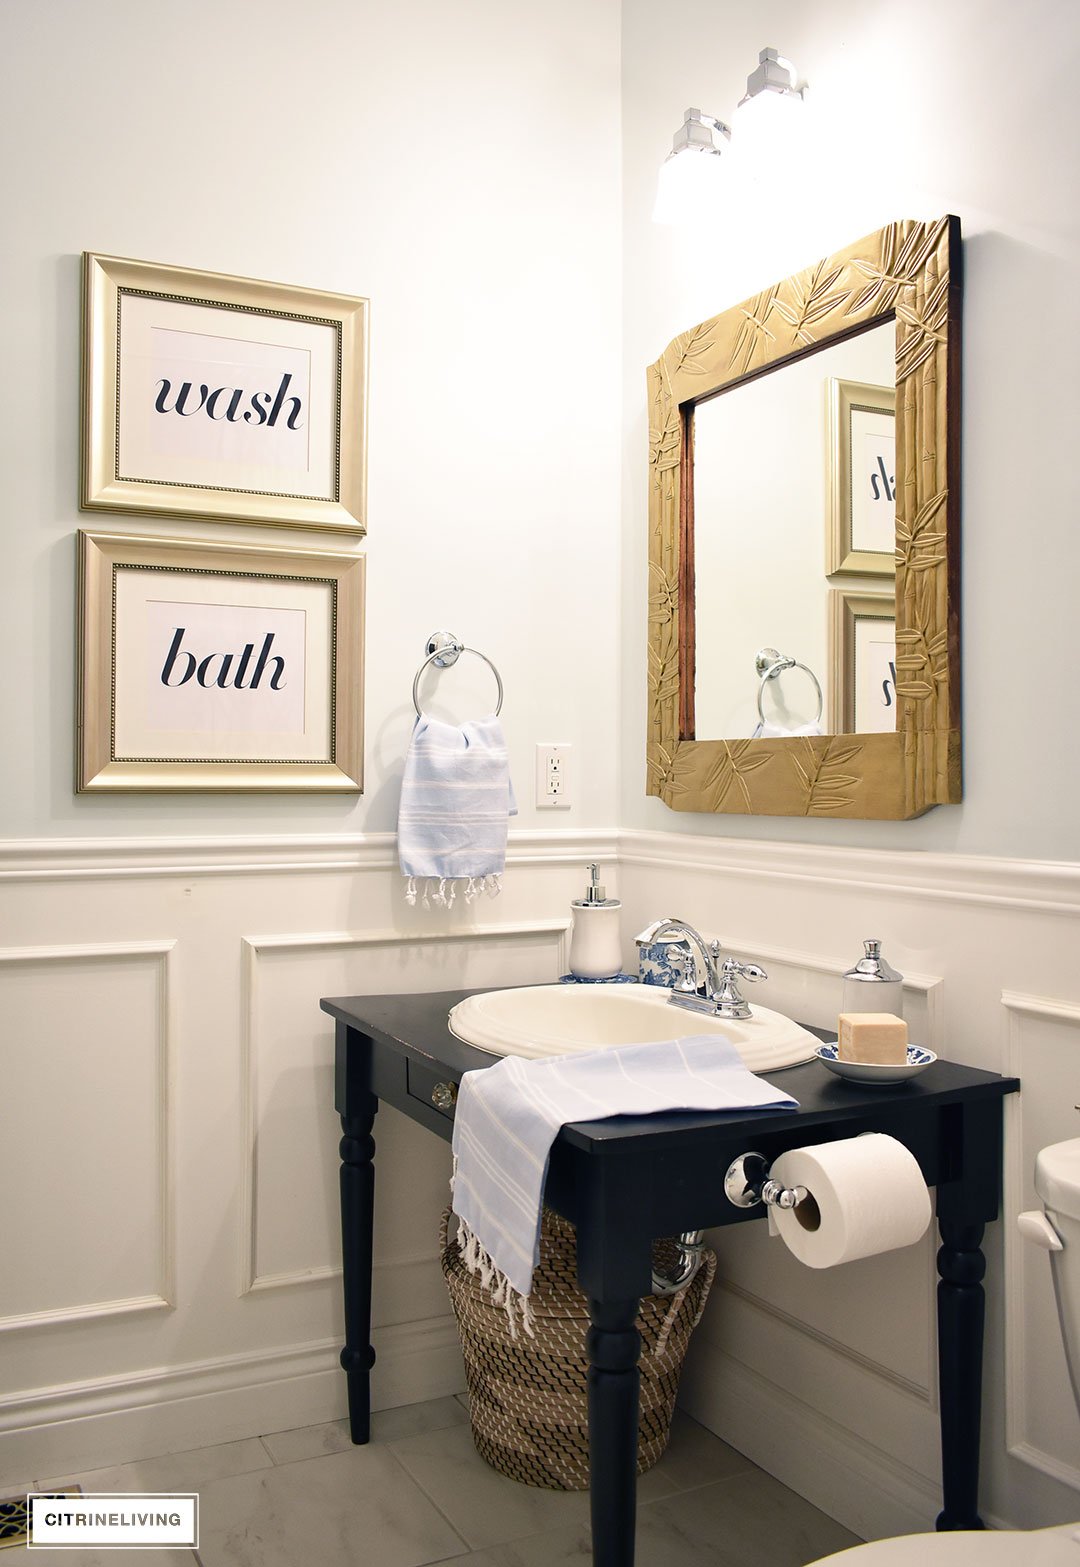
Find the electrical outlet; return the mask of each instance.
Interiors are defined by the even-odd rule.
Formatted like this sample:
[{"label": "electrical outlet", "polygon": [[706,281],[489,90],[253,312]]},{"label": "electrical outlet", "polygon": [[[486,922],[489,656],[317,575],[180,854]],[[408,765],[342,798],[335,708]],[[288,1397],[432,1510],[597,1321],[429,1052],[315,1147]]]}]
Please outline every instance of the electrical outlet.
[{"label": "electrical outlet", "polygon": [[538,809],[570,809],[570,755],[572,748],[570,744],[537,744],[536,749],[536,769],[535,802]]}]

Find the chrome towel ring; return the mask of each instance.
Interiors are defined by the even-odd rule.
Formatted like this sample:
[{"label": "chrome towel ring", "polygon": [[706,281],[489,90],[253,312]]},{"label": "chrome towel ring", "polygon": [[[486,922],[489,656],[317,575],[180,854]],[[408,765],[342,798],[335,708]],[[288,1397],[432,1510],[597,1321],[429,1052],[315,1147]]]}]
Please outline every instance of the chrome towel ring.
[{"label": "chrome towel ring", "polygon": [[480,658],[489,666],[496,680],[498,693],[494,716],[499,716],[503,704],[504,690],[500,674],[491,659],[477,650],[466,646],[452,632],[438,631],[430,634],[425,646],[426,656],[416,672],[412,689],[412,699],[417,716],[424,716],[419,701],[419,684],[424,670],[431,664],[438,668],[451,667],[462,653],[470,653]]},{"label": "chrome towel ring", "polygon": [[824,705],[822,690],[818,679],[809,667],[786,655],[781,655],[775,648],[761,648],[755,657],[755,669],[760,678],[757,699],[757,709],[762,726],[766,721],[763,709],[763,694],[767,682],[778,677],[789,668],[803,670],[809,677],[814,687],[818,702],[818,711],[813,723],[821,723]]}]

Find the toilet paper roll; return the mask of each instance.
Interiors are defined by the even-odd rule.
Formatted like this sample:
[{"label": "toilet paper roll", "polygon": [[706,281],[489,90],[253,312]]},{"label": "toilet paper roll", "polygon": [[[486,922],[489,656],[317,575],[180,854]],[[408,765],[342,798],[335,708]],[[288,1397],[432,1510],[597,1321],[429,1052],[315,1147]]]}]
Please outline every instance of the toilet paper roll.
[{"label": "toilet paper roll", "polygon": [[809,1197],[792,1209],[770,1209],[770,1226],[795,1256],[808,1267],[823,1268],[913,1244],[924,1234],[932,1216],[929,1195],[916,1159],[903,1144],[884,1134],[866,1134],[858,1137],[787,1151],[771,1167],[770,1176],[785,1187],[805,1186]]}]

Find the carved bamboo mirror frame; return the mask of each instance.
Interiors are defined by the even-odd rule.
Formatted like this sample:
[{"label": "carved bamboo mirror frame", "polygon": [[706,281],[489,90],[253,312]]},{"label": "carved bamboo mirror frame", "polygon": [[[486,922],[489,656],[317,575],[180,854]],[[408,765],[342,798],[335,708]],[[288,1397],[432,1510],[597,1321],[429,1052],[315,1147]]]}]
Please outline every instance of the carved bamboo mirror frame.
[{"label": "carved bamboo mirror frame", "polygon": [[[959,627],[959,548],[960,236],[958,219],[948,216],[931,223],[900,220],[679,336],[648,371],[650,431],[647,791],[680,811],[901,820],[961,798]],[[896,323],[896,732],[730,740],[698,740],[693,737],[694,617],[692,467],[694,405],[705,398],[892,317]]]}]

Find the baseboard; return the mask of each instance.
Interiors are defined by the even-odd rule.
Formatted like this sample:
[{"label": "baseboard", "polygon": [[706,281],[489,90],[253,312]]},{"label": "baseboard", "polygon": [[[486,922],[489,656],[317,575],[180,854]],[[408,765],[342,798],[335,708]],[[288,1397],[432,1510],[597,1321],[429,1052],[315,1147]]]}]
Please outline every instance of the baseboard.
[{"label": "baseboard", "polygon": [[680,1388],[679,1404],[695,1419],[761,1467],[864,1540],[932,1530],[941,1502],[937,1485],[828,1418],[756,1372],[724,1353],[714,1340],[696,1344]]},{"label": "baseboard", "polygon": [[[344,1376],[337,1362],[340,1346],[336,1341],[294,1346],[89,1382],[34,1390],[0,1403],[0,1485],[37,1483],[86,1470],[343,1418],[347,1412]],[[373,1338],[377,1359],[372,1376],[372,1404],[377,1410],[460,1392],[465,1384],[457,1330],[451,1315],[374,1330]]]}]

